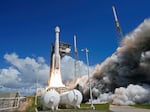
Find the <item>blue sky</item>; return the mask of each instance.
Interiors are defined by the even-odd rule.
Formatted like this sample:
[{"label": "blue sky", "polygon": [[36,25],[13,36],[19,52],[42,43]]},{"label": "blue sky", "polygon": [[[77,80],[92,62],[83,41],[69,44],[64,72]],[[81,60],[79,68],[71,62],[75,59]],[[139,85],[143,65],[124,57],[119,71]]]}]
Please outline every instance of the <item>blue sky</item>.
[{"label": "blue sky", "polygon": [[[150,14],[149,0],[105,0],[1,0],[0,3],[0,59],[1,67],[7,65],[3,57],[7,53],[11,53],[15,52],[21,57],[28,57],[26,56],[35,57],[42,56],[45,60],[49,66],[50,49],[50,45],[53,41],[54,43],[55,35],[54,29],[56,25],[59,25],[61,29],[60,36],[60,40],[68,43],[73,44],[73,35],[76,34],[77,38],[77,45],[79,53],[78,55],[79,59],[85,61],[85,54],[79,50],[86,47],[90,50],[89,57],[91,66],[101,62],[104,60],[114,52],[118,46],[117,34],[115,29],[113,13],[112,12],[112,5],[115,5],[120,23],[122,27],[124,35],[130,32],[146,18],[148,18]],[[69,54],[72,56],[74,54]]]},{"label": "blue sky", "polygon": [[[114,20],[112,9],[112,5],[115,5],[120,23],[122,27],[124,35],[128,34],[138,26],[146,18],[150,17],[150,6],[149,8],[150,1],[148,0],[92,0],[0,0],[0,93],[5,92],[19,91],[25,94],[31,94],[35,91],[36,85],[36,79],[39,83],[38,87],[42,87],[47,85],[47,80],[49,75],[50,45],[52,43],[55,41],[55,32],[54,30],[57,25],[60,26],[60,39],[61,41],[69,43],[73,46],[73,38],[74,34],[77,36],[78,58],[81,61],[77,61],[78,69],[77,73],[81,76],[87,75],[87,68],[85,60],[85,53],[79,51],[83,48],[88,48],[90,52],[89,51],[90,73],[93,69],[93,66],[104,61],[108,57],[112,55],[116,50],[118,46],[118,39],[117,34],[115,29]],[[72,53],[68,56],[64,57],[61,62],[61,74],[63,80],[68,80],[73,78],[74,70],[74,59],[69,56],[73,57],[73,48]]]}]

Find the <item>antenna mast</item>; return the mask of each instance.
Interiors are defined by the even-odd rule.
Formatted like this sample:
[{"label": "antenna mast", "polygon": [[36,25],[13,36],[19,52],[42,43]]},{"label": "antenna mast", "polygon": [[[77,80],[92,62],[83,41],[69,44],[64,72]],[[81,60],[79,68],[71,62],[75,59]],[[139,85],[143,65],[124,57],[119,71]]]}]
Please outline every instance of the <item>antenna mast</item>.
[{"label": "antenna mast", "polygon": [[123,35],[121,27],[119,23],[118,17],[117,16],[116,11],[114,6],[112,6],[113,14],[114,14],[115,24],[118,35],[120,38],[121,40],[123,37]]},{"label": "antenna mast", "polygon": [[77,53],[76,40],[76,35],[74,35],[74,78],[76,81],[77,75],[77,70],[76,72],[77,66]]}]

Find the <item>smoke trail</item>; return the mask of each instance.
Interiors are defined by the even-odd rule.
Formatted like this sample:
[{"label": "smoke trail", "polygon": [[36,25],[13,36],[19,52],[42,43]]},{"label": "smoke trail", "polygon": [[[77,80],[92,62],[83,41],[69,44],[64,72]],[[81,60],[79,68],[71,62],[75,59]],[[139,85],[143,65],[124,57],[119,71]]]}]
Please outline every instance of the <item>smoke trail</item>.
[{"label": "smoke trail", "polygon": [[[127,91],[127,89],[122,89],[114,90],[117,88],[122,87],[126,87],[130,84],[138,85],[145,84],[150,85],[150,37],[150,19],[146,19],[142,24],[137,27],[133,32],[129,34],[122,40],[121,45],[112,56],[107,58],[102,64],[98,64],[95,68],[95,69],[91,77],[93,92],[95,91],[93,90],[98,90],[94,96],[96,98],[105,93],[111,92],[115,93],[118,91]],[[86,101],[89,97],[88,93],[89,89],[87,88],[83,88],[83,93],[85,97],[86,95]],[[134,103],[144,103],[139,101]],[[88,85],[88,82],[86,82],[85,85]],[[115,98],[117,97],[112,97]]]}]

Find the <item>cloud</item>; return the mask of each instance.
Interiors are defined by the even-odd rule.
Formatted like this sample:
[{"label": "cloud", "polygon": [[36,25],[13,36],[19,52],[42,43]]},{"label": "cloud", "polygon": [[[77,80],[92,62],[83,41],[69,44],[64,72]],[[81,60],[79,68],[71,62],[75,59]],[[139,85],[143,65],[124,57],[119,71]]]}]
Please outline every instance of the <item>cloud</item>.
[{"label": "cloud", "polygon": [[45,65],[45,61],[43,57],[37,57],[37,59],[36,59],[29,57],[21,58],[15,53],[11,53],[13,54],[6,54],[5,53],[4,58],[9,64],[10,62],[10,66],[8,68],[0,69],[0,86],[1,84],[3,89],[0,90],[0,92],[1,92],[20,91],[26,94],[30,94],[34,92],[36,87],[36,82],[38,79],[38,86],[41,87],[45,86],[47,84],[47,80],[49,76],[49,67],[46,63]]},{"label": "cloud", "polygon": [[19,71],[11,67],[7,68],[9,69],[1,69],[0,72],[1,76],[0,74],[0,85],[5,84],[5,86],[14,88],[19,86],[19,82],[22,80],[19,78],[20,72]]},{"label": "cloud", "polygon": [[[35,90],[37,86],[36,82],[38,81],[38,87],[43,87],[47,86],[47,84],[49,76],[49,69],[50,67],[45,63],[45,59],[43,57],[39,57],[35,58],[29,57],[22,58],[17,55],[16,53],[12,53],[10,54],[6,54],[5,53],[4,58],[10,65],[9,65],[5,68],[1,68],[0,71],[0,93],[13,92],[19,91],[20,92],[24,95],[29,95],[34,94]],[[61,61],[61,73],[63,81],[72,80],[74,77],[74,60],[72,57],[68,56],[64,56]],[[87,66],[81,61],[77,61],[77,67],[78,65],[77,71],[77,75],[87,75]],[[92,71],[93,67],[91,67],[90,69],[90,73]]]},{"label": "cloud", "polygon": [[36,82],[36,78],[38,78],[38,79],[42,84],[46,84],[45,81],[47,78],[49,74],[49,67],[48,65],[44,63],[44,58],[40,57],[39,57],[36,59],[28,57],[24,58],[19,58],[17,54],[13,53],[11,54],[5,54],[4,57],[13,67],[21,73],[22,82],[26,83],[27,82],[29,83]]},{"label": "cloud", "polygon": [[[74,70],[75,72],[74,67],[74,59],[71,57],[66,55],[66,56],[62,58],[61,63],[61,70],[62,78],[65,80],[72,80],[74,77]],[[86,75],[89,75],[87,73],[87,69],[88,69],[87,65],[83,63],[83,61],[78,60],[76,63],[76,75],[79,77]],[[90,75],[93,71],[94,67],[90,66],[92,67],[89,67],[89,69]]]}]

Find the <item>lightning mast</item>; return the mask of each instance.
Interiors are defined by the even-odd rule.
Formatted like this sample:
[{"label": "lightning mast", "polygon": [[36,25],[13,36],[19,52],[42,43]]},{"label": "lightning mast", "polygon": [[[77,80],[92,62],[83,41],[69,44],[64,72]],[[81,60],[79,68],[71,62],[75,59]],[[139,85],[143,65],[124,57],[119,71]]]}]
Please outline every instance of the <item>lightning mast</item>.
[{"label": "lightning mast", "polygon": [[76,72],[77,66],[77,52],[76,39],[76,35],[74,35],[74,78],[76,81],[77,75],[77,70]]},{"label": "lightning mast", "polygon": [[121,27],[117,16],[116,11],[114,6],[112,6],[112,8],[114,16],[115,21],[115,25],[118,35],[120,38],[121,40],[123,37],[123,35]]}]

